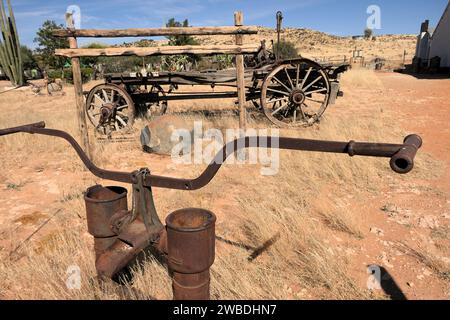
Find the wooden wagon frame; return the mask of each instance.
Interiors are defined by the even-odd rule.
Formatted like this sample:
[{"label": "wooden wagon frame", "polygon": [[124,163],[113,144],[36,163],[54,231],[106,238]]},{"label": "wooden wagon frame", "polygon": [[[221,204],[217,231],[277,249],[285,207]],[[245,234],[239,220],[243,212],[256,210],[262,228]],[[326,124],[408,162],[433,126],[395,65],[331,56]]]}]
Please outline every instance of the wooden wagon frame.
[{"label": "wooden wagon frame", "polygon": [[[106,133],[113,131],[125,131],[133,125],[137,108],[145,110],[150,116],[161,115],[167,111],[168,101],[200,99],[238,98],[241,130],[246,128],[246,101],[252,101],[255,106],[262,111],[271,122],[279,126],[300,127],[309,126],[319,121],[328,106],[334,103],[336,97],[342,94],[339,89],[339,75],[348,69],[348,64],[334,65],[322,65],[311,60],[300,57],[296,59],[281,60],[273,53],[266,49],[265,42],[258,44],[243,44],[243,35],[258,33],[257,26],[243,26],[243,14],[238,11],[235,15],[235,26],[145,29],[105,30],[74,30],[71,14],[67,15],[67,28],[54,31],[55,36],[69,38],[70,49],[58,49],[54,54],[72,58],[73,75],[82,136],[85,149],[89,142],[86,126],[86,113],[91,123],[98,129]],[[83,93],[79,58],[98,56],[132,56],[176,55],[174,54],[189,54],[202,55],[225,54],[235,55],[236,69],[219,71],[193,72],[156,72],[106,75],[105,83],[98,85],[88,92]],[[236,45],[190,46],[173,46],[128,48],[78,49],[77,44],[77,37],[122,37],[167,36],[172,35],[236,35]],[[233,88],[234,90],[219,92],[178,92],[178,88],[185,85],[193,86],[204,85]],[[278,20],[278,33],[282,27]]]}]

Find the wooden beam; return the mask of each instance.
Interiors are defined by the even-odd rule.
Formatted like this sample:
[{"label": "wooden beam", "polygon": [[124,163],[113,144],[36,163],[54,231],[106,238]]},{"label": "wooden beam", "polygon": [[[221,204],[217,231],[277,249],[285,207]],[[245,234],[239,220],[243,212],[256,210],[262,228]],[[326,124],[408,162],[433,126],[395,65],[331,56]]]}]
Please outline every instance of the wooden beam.
[{"label": "wooden beam", "polygon": [[[83,95],[82,80],[80,60],[78,57],[73,57],[71,60],[72,65],[73,77],[73,82],[75,93],[75,97],[78,117],[79,132],[81,140],[81,145],[89,158],[91,159],[91,153],[89,140],[89,136],[87,127],[84,96]],[[76,38],[72,37],[68,39],[71,50],[76,50],[78,46]],[[66,24],[69,28],[74,26],[73,18],[72,14],[68,13],[66,15]]]},{"label": "wooden beam", "polygon": [[[246,101],[245,74],[244,65],[244,58],[243,54],[237,54],[236,57],[237,86],[238,95],[239,111],[239,122],[240,128],[244,133],[246,129],[246,111],[245,107]],[[235,12],[234,17],[236,26],[239,27],[243,25],[243,16],[242,12]],[[239,46],[243,45],[243,35],[236,35],[236,45]]]},{"label": "wooden beam", "polygon": [[190,54],[202,55],[219,54],[243,54],[256,53],[261,45],[258,44],[250,44],[246,45],[224,45],[202,46],[173,46],[151,47],[125,47],[113,48],[91,49],[79,49],[75,48],[67,49],[55,49],[55,55],[73,58],[74,57],[87,57],[110,56],[144,56],[167,55]]},{"label": "wooden beam", "polygon": [[186,35],[224,35],[247,34],[257,34],[259,29],[255,26],[241,26],[237,27],[231,26],[222,26],[220,27],[184,27],[162,28],[152,28],[130,29],[118,29],[114,30],[98,29],[62,29],[54,30],[52,34],[56,37],[138,37],[161,36]]}]

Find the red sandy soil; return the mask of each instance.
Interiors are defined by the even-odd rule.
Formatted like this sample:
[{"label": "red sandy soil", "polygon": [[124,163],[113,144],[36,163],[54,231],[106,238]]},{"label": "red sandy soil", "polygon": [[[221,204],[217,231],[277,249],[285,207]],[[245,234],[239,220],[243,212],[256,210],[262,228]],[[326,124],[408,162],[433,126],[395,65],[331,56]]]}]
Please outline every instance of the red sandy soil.
[{"label": "red sandy soil", "polygon": [[[366,213],[364,241],[357,241],[348,237],[336,235],[336,245],[349,254],[349,267],[350,273],[360,286],[365,287],[368,275],[365,266],[372,264],[379,264],[385,267],[408,299],[450,299],[450,274],[438,274],[424,260],[405,253],[400,242],[415,248],[420,244],[423,252],[434,252],[436,245],[440,246],[438,257],[449,271],[450,182],[450,79],[418,79],[409,75],[390,73],[378,73],[377,77],[382,81],[383,88],[370,91],[359,89],[350,91],[331,112],[354,113],[355,117],[368,110],[359,107],[365,100],[374,99],[398,120],[398,125],[403,131],[420,134],[425,142],[421,150],[440,162],[441,172],[434,177],[424,177],[416,179],[413,184],[406,186],[395,179],[387,179],[382,193],[375,195],[368,195],[368,199],[355,199],[348,197],[345,201],[347,206],[360,208]],[[34,177],[31,182],[22,187],[20,192],[9,190],[4,186],[0,190],[0,252],[4,254],[10,251],[28,235],[53,212],[52,208],[58,206],[61,195],[53,180],[77,182],[77,186],[90,183],[85,174],[63,171],[62,165],[56,159],[47,162],[57,173],[44,169],[38,160],[34,166],[30,162],[18,171],[13,168],[2,168],[0,180],[3,185],[6,177],[14,176],[17,182],[29,175]],[[167,171],[167,161],[154,155],[153,171],[163,174]],[[11,237],[5,226],[21,220],[23,223],[19,226],[20,230]],[[139,167],[140,163],[130,163],[126,165],[130,170]],[[355,106],[350,109],[340,108],[350,101]],[[218,200],[214,205],[221,206]],[[48,232],[44,227],[42,234]]]}]

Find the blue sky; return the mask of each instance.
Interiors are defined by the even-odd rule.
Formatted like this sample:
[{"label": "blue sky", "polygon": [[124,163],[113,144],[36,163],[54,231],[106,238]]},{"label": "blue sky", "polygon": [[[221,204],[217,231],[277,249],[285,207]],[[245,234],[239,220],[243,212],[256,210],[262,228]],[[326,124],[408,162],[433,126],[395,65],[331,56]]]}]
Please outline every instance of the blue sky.
[{"label": "blue sky", "polygon": [[[369,5],[378,5],[381,10],[381,30],[376,30],[376,34],[395,34],[404,33],[413,34],[419,31],[421,22],[426,19],[430,19],[432,27],[437,24],[449,0],[398,0],[394,1],[384,0],[111,0],[105,1],[88,0],[11,0],[15,14],[22,44],[35,47],[33,40],[37,30],[46,19],[54,20],[58,23],[63,23],[66,10],[69,5],[78,5],[81,9],[81,28],[127,28],[160,27],[171,17],[181,20],[188,18],[191,25],[197,26],[212,25],[233,25],[233,12],[237,10],[244,11],[244,24],[274,27],[276,11],[281,10],[284,14],[284,26],[291,27],[309,28],[337,35],[352,35],[361,34],[365,27],[368,16],[366,12]],[[92,41],[92,39],[85,39],[84,43]],[[114,40],[101,40],[101,42],[109,42]]]}]

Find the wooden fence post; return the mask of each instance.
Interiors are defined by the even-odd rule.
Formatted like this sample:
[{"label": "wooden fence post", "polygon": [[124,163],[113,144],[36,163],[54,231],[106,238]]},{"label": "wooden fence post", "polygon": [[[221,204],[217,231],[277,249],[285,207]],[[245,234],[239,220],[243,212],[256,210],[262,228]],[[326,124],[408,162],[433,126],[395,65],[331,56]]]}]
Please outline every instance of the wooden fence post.
[{"label": "wooden fence post", "polygon": [[[85,108],[85,103],[83,94],[82,79],[81,71],[80,58],[74,56],[71,60],[73,76],[73,83],[75,92],[75,96],[78,118],[79,132],[81,140],[81,145],[89,158],[92,159],[91,154],[88,131],[87,128]],[[73,16],[71,13],[66,13],[66,27],[69,29],[74,29],[74,25]],[[76,37],[68,37],[70,49],[78,49],[77,41]]]},{"label": "wooden fence post", "polygon": [[[246,128],[246,111],[245,107],[246,101],[246,95],[244,75],[244,58],[243,54],[237,54],[236,57],[236,65],[237,81],[237,85],[239,109],[239,123],[240,129],[245,132]],[[243,16],[242,12],[235,12],[234,17],[235,22],[235,26],[243,26]],[[236,35],[236,45],[243,45],[243,35]]]}]

